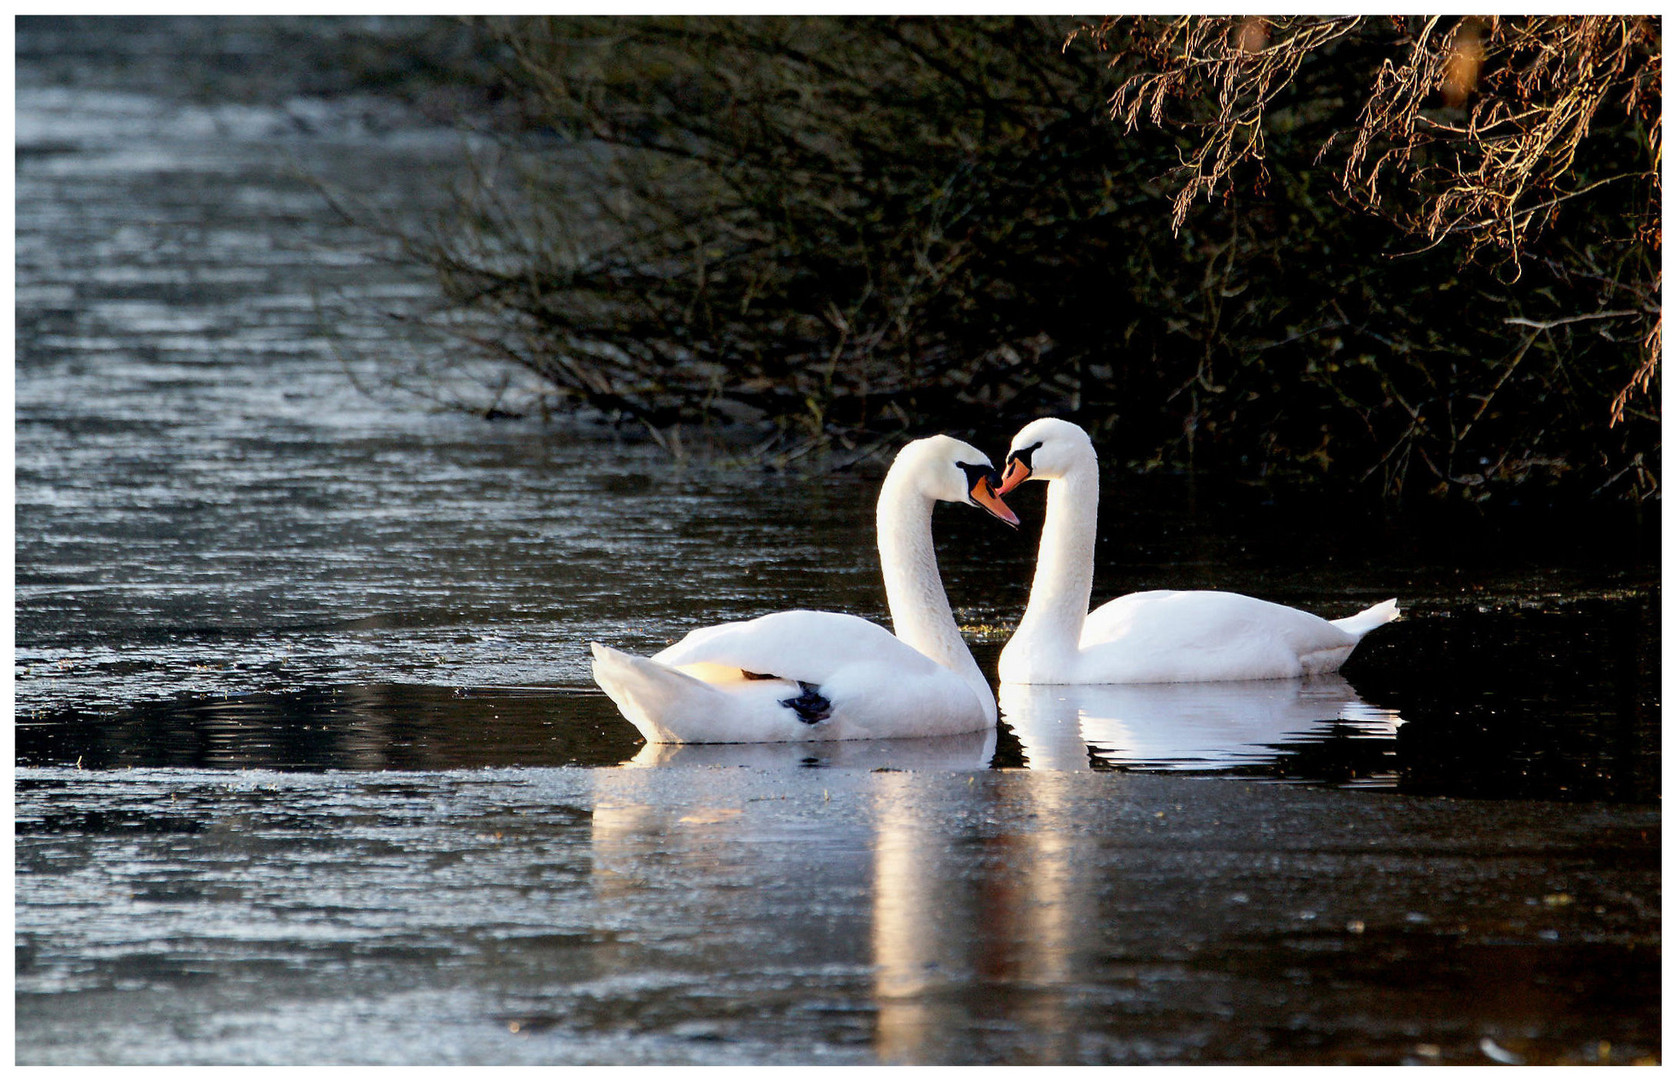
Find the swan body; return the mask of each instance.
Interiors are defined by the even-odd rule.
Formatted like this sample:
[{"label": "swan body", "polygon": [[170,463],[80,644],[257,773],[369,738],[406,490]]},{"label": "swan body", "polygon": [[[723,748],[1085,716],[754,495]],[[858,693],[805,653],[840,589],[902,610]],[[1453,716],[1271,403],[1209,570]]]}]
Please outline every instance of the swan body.
[{"label": "swan body", "polygon": [[1084,430],[1066,421],[1048,417],[1025,426],[1013,440],[1000,495],[1030,478],[1048,481],[1047,507],[1036,571],[1025,615],[999,658],[1002,683],[1049,684],[1173,683],[1292,678],[1336,672],[1368,631],[1399,616],[1396,601],[1388,600],[1347,618],[1329,621],[1310,613],[1231,592],[1206,590],[1141,592],[1120,597],[1089,613],[1097,519],[1098,481],[1096,454]]},{"label": "swan body", "polygon": [[961,502],[981,507],[1014,525],[1016,518],[993,491],[996,474],[986,456],[960,440],[939,436],[912,442],[901,450],[883,483],[877,506],[878,543],[894,631],[849,614],[796,609],[699,629],[648,659],[592,643],[594,679],[649,743],[789,742],[942,736],[983,730],[995,726],[997,711],[993,693],[960,634],[939,576],[930,529],[936,501]]}]

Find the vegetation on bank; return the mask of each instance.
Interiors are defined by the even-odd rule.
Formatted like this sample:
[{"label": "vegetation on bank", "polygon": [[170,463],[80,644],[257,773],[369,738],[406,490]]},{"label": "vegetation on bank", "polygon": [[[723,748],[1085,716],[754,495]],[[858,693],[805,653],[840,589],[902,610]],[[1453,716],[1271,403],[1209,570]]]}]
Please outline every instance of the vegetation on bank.
[{"label": "vegetation on bank", "polygon": [[593,411],[646,427],[676,451],[704,431],[782,460],[832,449],[837,461],[927,430],[997,431],[1049,412],[1080,420],[1108,457],[1139,468],[1208,470],[1251,480],[1284,476],[1401,499],[1486,498],[1509,491],[1641,500],[1658,493],[1660,442],[1660,21],[1639,17],[1519,18],[1121,18],[1089,25],[1055,18],[552,18],[473,21],[478,56],[500,64],[489,107],[466,118],[494,138],[447,214],[418,229],[384,222],[404,254],[433,270],[446,302],[425,319],[469,350],[535,377],[534,397],[494,408]]}]

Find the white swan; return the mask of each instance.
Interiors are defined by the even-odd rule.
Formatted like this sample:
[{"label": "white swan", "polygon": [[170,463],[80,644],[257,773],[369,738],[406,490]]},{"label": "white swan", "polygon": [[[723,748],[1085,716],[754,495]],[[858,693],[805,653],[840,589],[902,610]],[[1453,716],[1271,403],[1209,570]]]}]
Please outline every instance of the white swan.
[{"label": "white swan", "polygon": [[1012,441],[999,494],[1003,495],[1030,478],[1048,481],[1047,507],[1031,594],[1019,627],[999,656],[1001,683],[1067,684],[1198,682],[1301,677],[1336,671],[1367,632],[1399,616],[1396,600],[1385,601],[1348,618],[1331,621],[1293,608],[1223,591],[1148,591],[1120,597],[1089,613],[1097,522],[1098,476],[1096,453],[1086,433],[1074,423],[1046,417],[1026,425]]},{"label": "white swan", "polygon": [[877,503],[878,544],[894,634],[874,623],[848,614],[795,610],[699,629],[647,660],[592,642],[594,679],[649,743],[778,742],[940,736],[994,727],[997,713],[993,692],[962,638],[940,579],[930,528],[936,501],[968,502],[1015,526],[1017,519],[993,490],[998,476],[986,455],[955,438],[936,436],[910,443],[899,452],[884,481]]}]

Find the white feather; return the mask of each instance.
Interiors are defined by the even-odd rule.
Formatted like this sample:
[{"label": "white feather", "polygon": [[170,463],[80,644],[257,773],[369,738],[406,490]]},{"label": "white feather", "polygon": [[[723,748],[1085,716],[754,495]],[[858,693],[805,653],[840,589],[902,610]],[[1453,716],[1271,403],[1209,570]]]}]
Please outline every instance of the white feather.
[{"label": "white feather", "polygon": [[1368,631],[1399,616],[1394,599],[1333,623],[1310,613],[1231,592],[1213,591],[1148,591],[1123,596],[1088,613],[1097,522],[1098,482],[1096,454],[1083,429],[1066,421],[1048,418],[1028,424],[1012,441],[1014,452],[1029,448],[1030,478],[1048,481],[1047,513],[1029,603],[1019,628],[1000,655],[999,673],[1003,682],[1029,684],[1177,683],[1287,678],[1324,674],[1337,670]]},{"label": "white feather", "polygon": [[[997,711],[992,691],[961,636],[940,579],[929,529],[935,501],[970,502],[968,479],[959,464],[989,466],[988,457],[960,441],[940,435],[904,446],[884,482],[877,506],[879,550],[895,633],[853,615],[796,609],[699,629],[649,659],[592,644],[594,678],[649,743],[785,742],[940,736],[983,730],[996,724]],[[788,703],[814,694],[828,706],[824,718],[807,718]]]}]

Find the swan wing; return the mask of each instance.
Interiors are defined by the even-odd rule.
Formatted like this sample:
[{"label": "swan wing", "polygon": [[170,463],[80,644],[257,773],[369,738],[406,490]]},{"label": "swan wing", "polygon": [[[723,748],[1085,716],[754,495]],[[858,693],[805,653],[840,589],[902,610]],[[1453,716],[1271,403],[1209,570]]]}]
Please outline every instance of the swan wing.
[{"label": "swan wing", "polygon": [[1083,626],[1081,644],[1083,648],[1111,641],[1140,638],[1178,647],[1228,642],[1252,636],[1277,638],[1302,649],[1354,644],[1356,636],[1309,612],[1231,592],[1208,590],[1180,591],[1160,590],[1130,594],[1113,600],[1090,613]]},{"label": "swan wing", "polygon": [[1084,670],[1109,673],[1113,681],[1176,682],[1294,677],[1336,670],[1360,637],[1308,612],[1226,591],[1162,591],[1139,592],[1118,598],[1088,614],[1080,641]]},{"label": "swan wing", "polygon": [[662,664],[683,669],[704,666],[703,676],[713,682],[718,673],[708,668],[736,669],[754,676],[768,676],[822,685],[845,669],[863,666],[902,675],[929,676],[943,669],[878,624],[852,615],[819,611],[793,610],[698,629],[652,658]]}]

